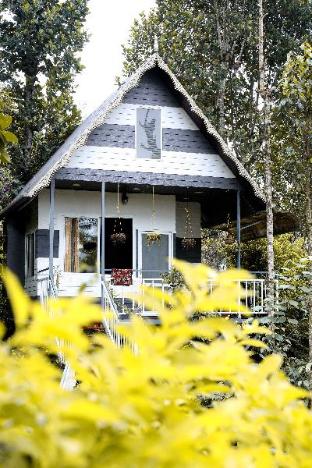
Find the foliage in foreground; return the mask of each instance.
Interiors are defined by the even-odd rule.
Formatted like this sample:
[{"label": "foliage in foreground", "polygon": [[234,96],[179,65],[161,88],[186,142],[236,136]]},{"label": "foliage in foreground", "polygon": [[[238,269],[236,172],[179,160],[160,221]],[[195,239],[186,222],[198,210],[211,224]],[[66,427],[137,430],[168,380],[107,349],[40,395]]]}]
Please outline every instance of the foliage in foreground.
[{"label": "foliage in foreground", "polygon": [[[234,308],[237,301],[237,287],[234,282],[242,273],[231,271],[218,274],[216,289],[209,295],[206,288],[208,278],[215,274],[206,267],[176,263],[184,276],[187,287],[171,296],[144,291],[150,307],[159,311],[162,324],[158,327],[148,325],[138,317],[134,317],[130,325],[123,327],[123,331],[137,346],[138,352],[134,354],[128,347],[116,348],[107,337],[99,335],[87,338],[81,330],[87,323],[100,320],[102,311],[83,297],[67,300],[58,299],[50,302],[51,316],[26,296],[11,274],[6,273],[4,279],[14,310],[17,328],[16,334],[0,346],[1,377],[0,462],[2,466],[70,467],[125,466],[197,466],[254,467],[310,466],[312,454],[312,415],[301,400],[309,395],[306,391],[292,386],[280,370],[281,360],[278,355],[271,355],[258,364],[253,362],[251,349],[263,345],[254,336],[268,333],[267,329],[259,326],[257,322],[241,327],[230,320],[208,316],[195,320],[194,311],[203,312],[225,306]],[[63,349],[80,383],[72,392],[64,391],[59,384],[61,372],[51,361],[51,355],[57,352],[55,336],[72,343]]]}]

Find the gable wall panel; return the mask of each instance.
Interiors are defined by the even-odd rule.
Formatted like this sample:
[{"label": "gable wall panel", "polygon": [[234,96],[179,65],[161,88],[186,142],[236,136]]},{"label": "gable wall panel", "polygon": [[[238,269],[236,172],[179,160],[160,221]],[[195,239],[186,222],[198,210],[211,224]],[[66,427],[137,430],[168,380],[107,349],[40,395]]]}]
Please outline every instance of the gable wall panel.
[{"label": "gable wall panel", "polygon": [[[127,93],[122,103],[110,112],[105,122],[90,133],[85,145],[79,148],[71,157],[65,168],[88,169],[95,169],[113,171],[141,172],[176,175],[207,176],[218,178],[235,179],[234,175],[221,158],[214,144],[203,134],[178,102],[176,96],[158,76],[148,73],[142,77],[138,86]],[[161,110],[162,146],[160,159],[138,157],[136,147],[136,129],[137,109],[145,107]]]},{"label": "gable wall panel", "polygon": [[137,158],[135,148],[117,148],[93,146],[84,146],[77,150],[75,154],[70,160],[66,167],[69,168],[94,169],[135,172],[144,172],[164,174],[189,175],[195,175],[228,178],[234,178],[233,174],[217,154],[210,154],[192,153],[168,151],[162,151],[161,159],[151,159]]}]

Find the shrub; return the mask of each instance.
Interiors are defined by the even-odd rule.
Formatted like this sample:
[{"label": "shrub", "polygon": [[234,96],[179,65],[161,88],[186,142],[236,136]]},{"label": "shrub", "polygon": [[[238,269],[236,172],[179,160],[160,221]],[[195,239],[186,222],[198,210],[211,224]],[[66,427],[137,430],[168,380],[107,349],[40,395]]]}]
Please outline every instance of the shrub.
[{"label": "shrub", "polygon": [[[292,386],[280,369],[282,359],[277,355],[268,356],[259,364],[252,362],[252,349],[264,345],[254,337],[269,332],[255,322],[241,326],[228,319],[206,316],[198,321],[189,320],[194,311],[206,312],[226,305],[232,308],[237,304],[237,287],[234,281],[240,276],[240,272],[228,271],[217,275],[203,265],[193,266],[179,262],[175,265],[183,274],[187,287],[171,295],[145,291],[145,296],[151,310],[159,310],[161,325],[156,328],[134,315],[130,324],[119,327],[138,348],[134,354],[128,346],[118,348],[104,335],[95,334],[87,338],[81,328],[102,318],[102,310],[84,297],[49,301],[50,315],[37,302],[30,301],[10,272],[3,276],[14,310],[17,330],[14,336],[0,346],[1,384],[0,466],[17,467],[101,467],[105,466],[154,467],[189,467],[193,466],[260,467],[310,466],[312,454],[312,416],[302,400],[310,395],[307,391]],[[71,344],[60,346],[79,383],[72,392],[60,388],[61,370],[54,365],[50,355],[59,352],[55,337]],[[211,294],[206,293],[207,279],[213,275],[218,284]],[[212,401],[208,408],[202,404],[203,399]]]}]

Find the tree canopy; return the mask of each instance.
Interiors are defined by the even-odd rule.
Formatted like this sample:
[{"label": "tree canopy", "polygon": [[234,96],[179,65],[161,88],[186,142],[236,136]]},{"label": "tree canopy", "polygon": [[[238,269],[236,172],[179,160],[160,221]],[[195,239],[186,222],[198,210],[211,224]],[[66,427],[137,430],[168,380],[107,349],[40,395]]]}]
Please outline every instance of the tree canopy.
[{"label": "tree canopy", "polygon": [[19,140],[19,145],[11,151],[12,160],[11,171],[22,185],[49,157],[78,123],[80,119],[80,113],[73,100],[75,74],[82,68],[78,54],[87,38],[84,28],[84,24],[87,13],[87,0],[12,0],[2,0],[0,6],[0,81],[10,93],[15,104],[13,111],[13,128]]},{"label": "tree canopy", "polygon": [[[142,14],[139,20],[134,22],[128,44],[124,46],[124,72],[128,74],[134,71],[140,62],[153,51],[154,36],[158,37],[160,54],[172,69],[185,87],[224,137],[229,140],[242,161],[248,164],[250,169],[259,176],[259,125],[258,60],[258,0],[252,0],[183,0],[179,2],[172,0],[158,0],[156,8],[150,14]],[[286,60],[288,52],[301,44],[311,29],[312,3],[297,0],[266,1],[265,27],[266,31],[265,52],[267,59],[268,79],[271,89],[277,84],[281,74],[281,67]]]}]

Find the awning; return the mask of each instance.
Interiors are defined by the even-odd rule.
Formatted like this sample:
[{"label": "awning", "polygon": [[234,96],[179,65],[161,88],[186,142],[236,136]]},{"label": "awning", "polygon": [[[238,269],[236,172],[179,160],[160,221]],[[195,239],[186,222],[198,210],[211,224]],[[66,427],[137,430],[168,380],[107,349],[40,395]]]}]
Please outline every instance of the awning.
[{"label": "awning", "polygon": [[[261,211],[254,215],[241,219],[241,240],[244,241],[266,237],[266,211]],[[293,214],[286,212],[274,212],[274,235],[277,235],[296,231],[299,227],[299,221]],[[236,236],[236,222],[232,221],[230,224],[224,223],[213,228],[229,232],[232,236]]]}]

